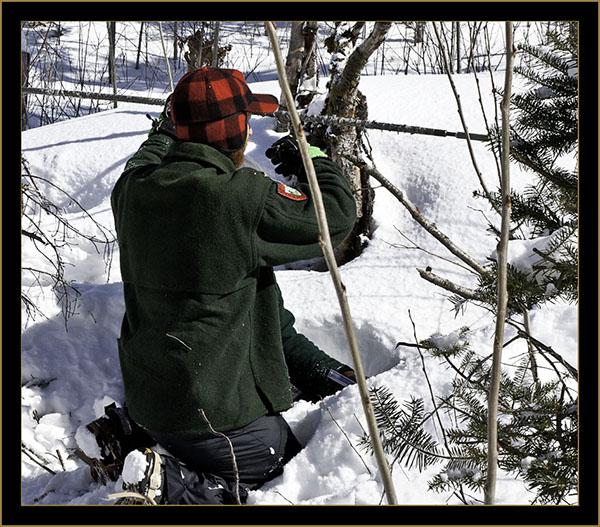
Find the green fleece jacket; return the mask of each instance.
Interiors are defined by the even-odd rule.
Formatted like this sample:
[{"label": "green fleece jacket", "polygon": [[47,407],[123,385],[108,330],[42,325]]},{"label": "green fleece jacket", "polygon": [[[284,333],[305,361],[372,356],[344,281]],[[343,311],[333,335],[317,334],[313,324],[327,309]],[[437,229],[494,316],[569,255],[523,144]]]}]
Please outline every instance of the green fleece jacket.
[{"label": "green fleece jacket", "polygon": [[[118,345],[126,402],[133,419],[150,430],[166,433],[207,434],[208,422],[219,432],[244,426],[267,413],[284,411],[291,406],[291,382],[310,397],[333,392],[324,377],[328,368],[342,370],[346,366],[331,358],[294,329],[294,317],[283,304],[272,266],[321,255],[313,200],[308,184],[298,184],[295,189],[277,183],[252,168],[236,169],[229,158],[207,145],[173,140],[161,133],[152,134],[129,161],[113,190],[111,199],[119,247],[126,310]],[[355,220],[355,204],[349,185],[337,165],[326,157],[313,160],[320,184],[333,243],[337,245],[349,234]]]}]

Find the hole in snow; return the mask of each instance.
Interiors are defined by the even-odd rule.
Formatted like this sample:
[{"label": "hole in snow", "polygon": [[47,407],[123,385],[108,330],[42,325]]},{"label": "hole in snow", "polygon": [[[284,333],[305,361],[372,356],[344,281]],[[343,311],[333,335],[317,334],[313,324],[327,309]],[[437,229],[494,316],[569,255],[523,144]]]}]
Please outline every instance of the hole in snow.
[{"label": "hole in snow", "polygon": [[[400,355],[395,349],[395,339],[366,322],[355,328],[356,338],[365,373],[369,378],[389,370],[400,362]],[[343,324],[341,320],[329,321],[319,325],[309,324],[298,321],[296,325],[297,331],[303,334],[329,355],[343,363],[352,366],[353,362]],[[322,417],[320,406],[303,401],[298,401],[293,407],[285,413],[284,417],[289,424],[298,440],[305,447],[317,429]]]},{"label": "hole in snow", "polygon": [[[388,370],[397,365],[400,359],[398,352],[394,349],[396,340],[392,337],[369,323],[365,322],[358,326],[355,320],[355,333],[358,347],[363,367],[367,376],[371,377]],[[302,333],[330,356],[345,364],[352,366],[353,362],[342,320],[340,319],[326,322],[317,326],[309,323],[303,326],[299,320],[296,325],[297,332]]]}]

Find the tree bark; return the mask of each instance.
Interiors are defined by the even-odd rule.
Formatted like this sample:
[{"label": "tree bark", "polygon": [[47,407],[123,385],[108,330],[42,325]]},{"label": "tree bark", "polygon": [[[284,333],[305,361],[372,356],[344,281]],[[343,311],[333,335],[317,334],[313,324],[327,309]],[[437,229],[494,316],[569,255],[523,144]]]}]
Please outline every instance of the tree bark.
[{"label": "tree bark", "polygon": [[318,22],[314,21],[307,21],[304,25],[303,29],[304,39],[304,49],[305,49],[303,61],[301,67],[295,98],[299,108],[307,108],[310,104],[318,92],[318,87],[319,77],[318,73],[316,52],[318,29]]},{"label": "tree bark", "polygon": [[[366,119],[368,114],[366,99],[358,89],[361,73],[370,57],[383,42],[392,24],[391,22],[376,22],[370,34],[360,45],[354,47],[364,23],[359,23],[342,32],[328,42],[328,48],[335,56],[342,57],[348,56],[343,69],[339,71],[340,60],[332,62],[328,96],[322,114],[348,118]],[[368,175],[344,156],[348,154],[359,157],[362,140],[362,132],[354,127],[332,124],[327,129],[319,126],[311,128],[311,141],[327,150],[331,158],[339,164],[349,181],[357,203],[357,221],[351,235],[336,250],[336,257],[338,264],[342,264],[358,256],[362,250],[364,237],[370,237],[372,230],[372,214],[374,193],[369,183]],[[343,29],[343,25],[339,25],[338,30]]]},{"label": "tree bark", "polygon": [[[287,79],[295,103],[300,107],[307,107],[316,93],[316,78],[317,74],[315,53],[316,37],[318,29],[318,22],[312,21],[291,22],[290,42],[285,66]],[[315,77],[314,89],[303,94],[300,101],[298,98],[299,92],[304,77],[309,78]],[[289,121],[278,113],[275,130],[280,133],[289,131]],[[282,110],[287,111],[287,105],[282,93],[280,100],[280,106]]]},{"label": "tree bark", "polygon": [[141,54],[142,41],[144,26],[144,22],[142,21],[140,26],[140,30],[138,44],[138,48],[137,52],[135,70],[139,69],[140,54]]},{"label": "tree bark", "polygon": [[220,22],[216,20],[215,25],[215,29],[213,35],[213,50],[212,62],[211,67],[215,68],[218,67],[218,58],[219,44]]},{"label": "tree bark", "polygon": [[[290,40],[285,68],[287,81],[294,99],[295,99],[297,91],[298,83],[304,50],[304,37],[302,31],[304,22],[298,21],[291,23]],[[289,131],[289,120],[277,117],[275,131],[281,133]],[[280,108],[285,111],[288,111],[287,105],[283,93],[280,99]]]},{"label": "tree bark", "polygon": [[107,22],[107,26],[109,43],[109,82],[113,85],[114,103],[114,108],[117,108],[118,103],[116,98],[117,94],[116,68],[115,61],[116,32],[116,22]]},{"label": "tree bark", "polygon": [[177,68],[178,52],[178,25],[177,21],[173,21],[173,34],[174,38],[173,43],[173,63],[175,67],[176,68]]},{"label": "tree bark", "polygon": [[510,229],[511,204],[510,199],[510,101],[512,85],[512,76],[514,53],[513,49],[512,22],[506,22],[506,68],[503,100],[501,104],[502,126],[502,180],[501,190],[503,199],[500,238],[497,249],[498,272],[497,285],[497,302],[496,325],[488,402],[488,421],[487,440],[488,444],[487,475],[484,493],[484,502],[489,505],[494,504],[497,469],[498,447],[497,429],[498,401],[500,384],[501,362],[508,295],[507,290],[507,258]]}]

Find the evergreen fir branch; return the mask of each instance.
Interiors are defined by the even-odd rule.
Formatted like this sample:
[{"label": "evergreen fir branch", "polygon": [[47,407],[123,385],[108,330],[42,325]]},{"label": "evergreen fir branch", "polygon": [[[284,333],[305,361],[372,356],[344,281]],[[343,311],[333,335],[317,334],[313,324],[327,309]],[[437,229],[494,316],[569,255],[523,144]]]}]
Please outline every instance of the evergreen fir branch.
[{"label": "evergreen fir branch", "polygon": [[[569,67],[568,62],[576,48],[570,48],[564,53],[558,54],[555,49],[551,50],[542,46],[536,46],[526,43],[522,43],[518,45],[518,50],[535,59],[544,66],[544,71],[550,68],[555,70],[565,76],[568,76]],[[522,68],[518,66],[515,66],[515,70],[522,74],[532,73],[531,69],[525,71],[521,73]],[[558,37],[558,33],[554,33],[554,38]],[[560,38],[554,41],[557,42]]]},{"label": "evergreen fir branch", "polygon": [[[413,399],[401,406],[385,388],[378,389],[372,401],[381,427],[386,451],[408,466],[425,467],[445,460],[444,466],[428,483],[430,490],[437,492],[451,492],[464,497],[464,488],[479,492],[485,483],[487,464],[487,399],[490,365],[487,357],[482,357],[466,345],[448,353],[452,348],[438,345],[447,340],[438,337],[426,339],[429,351],[441,360],[454,365],[455,376],[450,394],[439,398],[439,409],[456,424],[446,428],[447,450],[445,455],[440,455],[436,444],[422,428],[424,412],[422,400]],[[578,434],[577,403],[564,398],[568,391],[561,378],[545,382],[534,382],[525,357],[518,365],[513,376],[502,370],[500,383],[498,441],[499,448],[498,463],[501,469],[522,478],[535,496],[534,501],[541,503],[563,503],[576,492],[578,479],[577,470],[577,440]],[[460,335],[463,342],[468,343],[468,328],[462,328]]]},{"label": "evergreen fir branch", "polygon": [[[403,409],[390,391],[384,387],[376,387],[371,389],[371,396],[374,412],[382,439],[382,444],[385,452],[394,456],[394,462],[399,461],[409,468],[415,467],[420,471],[432,464],[452,457],[440,453],[439,446],[429,433],[422,428],[424,420],[424,405],[422,399],[413,399],[403,404],[408,411]],[[365,435],[361,439],[359,443],[362,448],[371,451],[372,447],[369,436]]]},{"label": "evergreen fir branch", "polygon": [[[499,450],[498,462],[501,469],[522,478],[535,495],[535,501],[541,503],[563,503],[577,490],[577,404],[564,398],[568,390],[560,378],[545,382],[534,382],[525,357],[518,365],[513,376],[502,370],[500,386],[498,440]],[[489,362],[467,347],[454,356],[437,352],[439,359],[451,362],[460,356],[461,362],[457,367],[450,394],[440,398],[439,408],[454,419],[456,426],[446,428],[450,458],[440,472],[428,483],[430,490],[438,492],[459,492],[462,488],[480,491],[486,477],[487,419],[487,380],[489,376]],[[461,337],[468,341],[468,332]]]}]

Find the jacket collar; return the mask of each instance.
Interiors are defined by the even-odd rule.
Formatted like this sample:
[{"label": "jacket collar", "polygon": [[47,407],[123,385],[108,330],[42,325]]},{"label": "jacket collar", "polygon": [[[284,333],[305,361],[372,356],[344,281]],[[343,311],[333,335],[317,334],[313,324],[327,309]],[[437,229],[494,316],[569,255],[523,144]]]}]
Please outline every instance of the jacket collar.
[{"label": "jacket collar", "polygon": [[175,157],[179,160],[187,160],[201,163],[206,166],[207,165],[215,167],[218,172],[229,173],[236,171],[235,166],[231,159],[219,151],[212,147],[204,144],[186,141],[175,140],[171,146],[165,157],[165,158],[173,161]]}]

